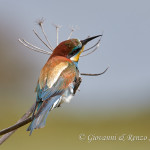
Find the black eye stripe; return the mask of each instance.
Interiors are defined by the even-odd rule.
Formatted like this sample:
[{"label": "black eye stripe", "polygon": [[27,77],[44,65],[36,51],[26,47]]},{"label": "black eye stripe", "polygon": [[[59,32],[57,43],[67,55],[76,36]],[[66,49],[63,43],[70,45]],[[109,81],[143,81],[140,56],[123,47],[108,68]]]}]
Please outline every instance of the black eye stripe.
[{"label": "black eye stripe", "polygon": [[73,55],[80,51],[81,49],[82,48],[78,48],[76,49],[72,52],[70,53]]},{"label": "black eye stripe", "polygon": [[83,47],[76,47],[78,48],[74,49],[69,53],[68,58],[70,58],[77,54],[82,48]]}]

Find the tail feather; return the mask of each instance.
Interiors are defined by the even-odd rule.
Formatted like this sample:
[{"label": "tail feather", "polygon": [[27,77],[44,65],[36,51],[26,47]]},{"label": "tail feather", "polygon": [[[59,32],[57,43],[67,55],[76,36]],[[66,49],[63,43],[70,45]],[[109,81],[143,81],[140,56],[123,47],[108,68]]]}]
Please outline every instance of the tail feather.
[{"label": "tail feather", "polygon": [[37,114],[36,113],[35,117],[28,128],[27,127],[27,131],[30,131],[30,135],[31,135],[33,130],[35,129],[44,127],[46,122],[46,119],[48,115],[50,110],[54,108],[54,107],[53,105],[59,102],[59,100],[60,96],[56,96],[54,97],[50,100],[44,101],[43,102],[38,104],[38,110],[39,110]]}]

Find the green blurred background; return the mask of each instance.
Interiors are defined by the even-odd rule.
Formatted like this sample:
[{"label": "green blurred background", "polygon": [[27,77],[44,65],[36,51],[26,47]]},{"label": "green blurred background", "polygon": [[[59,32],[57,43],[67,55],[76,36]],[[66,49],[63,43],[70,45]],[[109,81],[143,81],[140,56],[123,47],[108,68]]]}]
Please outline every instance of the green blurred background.
[{"label": "green blurred background", "polygon": [[[56,43],[56,37],[55,28],[51,25],[54,23],[61,25],[60,34],[60,41],[65,40],[69,34],[71,26],[76,26],[77,30],[72,37],[76,38],[83,39],[89,36],[100,34],[104,31],[100,47],[98,51],[91,55],[80,59],[79,67],[82,72],[93,73],[102,72],[108,65],[110,68],[103,76],[97,77],[83,77],[83,81],[79,91],[69,105],[65,104],[60,108],[53,111],[49,114],[45,128],[39,130],[35,130],[31,137],[26,131],[27,125],[21,128],[9,139],[0,148],[1,150],[32,149],[40,150],[43,149],[97,149],[118,149],[145,150],[149,149],[150,140],[128,141],[127,136],[131,134],[137,136],[146,136],[150,139],[150,89],[150,71],[149,67],[150,61],[150,47],[149,43],[150,27],[149,9],[150,3],[148,0],[140,0],[124,1],[116,0],[112,1],[108,0],[79,1],[65,0],[61,1],[55,0],[30,0],[22,1],[14,0],[10,1],[6,0],[0,0],[0,115],[0,129],[5,128],[15,123],[31,106],[34,102],[36,96],[34,91],[40,71],[47,60],[49,56],[30,51],[17,41],[19,38],[23,38],[32,43],[45,49],[44,45],[34,36],[32,29],[35,28],[42,37],[40,30],[35,21],[43,17],[45,18],[44,26],[49,38],[55,47]],[[88,138],[89,135],[98,136],[112,136],[116,134],[117,138],[125,133],[125,141],[104,141],[96,140],[89,143]],[[81,134],[84,139],[79,139]]]}]

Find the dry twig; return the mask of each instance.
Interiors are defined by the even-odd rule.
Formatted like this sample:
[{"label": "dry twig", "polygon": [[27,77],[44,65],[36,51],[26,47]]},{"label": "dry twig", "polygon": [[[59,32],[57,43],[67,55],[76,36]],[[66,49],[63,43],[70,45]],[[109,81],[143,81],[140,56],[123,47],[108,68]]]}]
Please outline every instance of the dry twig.
[{"label": "dry twig", "polygon": [[54,48],[52,46],[49,40],[50,39],[48,39],[43,27],[43,21],[44,23],[43,17],[38,23],[41,28],[43,34],[45,38],[49,45],[50,50],[53,51]]},{"label": "dry twig", "polygon": [[109,67],[107,67],[103,72],[95,74],[85,73],[81,73],[81,75],[88,76],[98,76],[103,74],[107,71]]},{"label": "dry twig", "polygon": [[[32,105],[32,106],[22,117],[16,124],[12,126],[7,128],[0,131],[0,135],[4,135],[0,138],[0,144],[1,144],[6,140],[19,128],[27,124],[33,120],[33,117],[30,117],[34,110],[36,103]],[[48,43],[48,44],[44,42],[35,30],[33,30],[34,34],[38,37],[41,42],[53,52],[53,48],[49,40],[48,39],[43,27],[43,21],[44,23],[43,17],[38,23],[38,24],[41,28],[43,34],[45,38]],[[23,39],[19,39],[19,42],[23,44],[26,47],[34,51],[49,55],[51,55],[51,52],[49,52],[34,45],[30,43]],[[101,37],[96,44],[89,48],[83,51],[84,52],[86,52],[93,48],[94,48],[93,50],[86,54],[79,57],[81,57],[86,56],[94,52],[99,46],[101,39]],[[81,75],[86,76],[98,76],[104,74],[108,69],[107,67],[102,73],[94,74],[85,73],[81,73]],[[56,28],[56,42],[58,46],[59,32],[60,26],[53,24]],[[70,33],[68,37],[69,40],[71,36],[72,36],[72,34],[75,30],[76,29],[72,28]],[[79,84],[78,82],[76,88],[74,92],[77,90],[82,80],[79,77]]]},{"label": "dry twig", "polygon": [[99,44],[97,44],[95,48],[93,50],[86,54],[79,56],[82,57],[83,57],[91,54],[97,50],[99,46]]},{"label": "dry twig", "polygon": [[4,135],[0,138],[0,145],[12,135],[16,130],[22,126],[23,126],[31,121],[32,121],[29,117],[32,113],[34,109],[35,105],[34,103],[31,108],[24,114],[20,120],[18,120],[18,121],[15,125],[8,128],[4,129],[0,131],[0,135]]},{"label": "dry twig", "polygon": [[72,27],[69,35],[67,39],[68,41],[70,39],[72,35],[75,30],[76,29]]},{"label": "dry twig", "polygon": [[45,54],[50,55],[51,55],[51,52],[49,52],[43,49],[39,48],[35,46],[23,39],[22,40],[20,39],[17,40],[26,47],[30,49],[31,50]]},{"label": "dry twig", "polygon": [[53,25],[56,29],[56,44],[58,47],[59,41],[59,29],[62,27],[59,25],[53,24]]},{"label": "dry twig", "polygon": [[38,37],[41,42],[52,51],[54,50],[52,49],[51,48],[51,47],[44,42],[35,30],[33,29],[34,34]]}]

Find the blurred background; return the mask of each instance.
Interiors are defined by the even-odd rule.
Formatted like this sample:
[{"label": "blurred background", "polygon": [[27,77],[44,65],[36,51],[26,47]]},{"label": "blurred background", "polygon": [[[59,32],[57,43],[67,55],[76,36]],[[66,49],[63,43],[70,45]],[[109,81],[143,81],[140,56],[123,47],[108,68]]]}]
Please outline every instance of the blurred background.
[{"label": "blurred background", "polygon": [[[150,142],[148,141],[120,141],[104,141],[96,140],[88,143],[88,135],[101,136],[111,136],[115,135],[118,137],[124,134],[128,135],[130,134],[138,136],[146,136],[150,139],[150,71],[150,46],[149,42],[150,28],[150,2],[147,0],[128,0],[124,1],[116,0],[105,0],[79,1],[65,0],[61,1],[55,0],[30,0],[22,1],[14,0],[10,1],[6,0],[0,0],[0,115],[0,130],[13,124],[28,110],[35,101],[36,94],[34,92],[40,71],[50,56],[30,51],[18,42],[18,38],[23,38],[37,46],[47,49],[37,38],[32,31],[34,28],[44,38],[39,27],[36,22],[43,17],[44,19],[44,27],[47,34],[54,47],[56,46],[56,33],[55,28],[52,24],[54,23],[63,26],[60,30],[59,41],[67,40],[71,27],[75,26],[77,29],[72,37],[75,38],[84,39],[88,36],[93,36],[103,33],[103,35],[99,49],[94,53],[86,57],[80,58],[79,66],[80,72],[87,73],[97,73],[105,70],[109,66],[108,70],[104,75],[96,77],[84,77],[79,91],[73,99],[70,104],[65,104],[60,108],[53,111],[49,114],[45,128],[39,130],[35,130],[31,137],[26,131],[27,125],[21,128],[7,141],[1,147],[2,150],[16,150],[19,146],[22,150],[31,149],[39,150],[44,149],[98,149],[102,148],[107,149],[134,149],[139,150],[144,147],[144,150],[149,149]],[[87,48],[96,42],[96,40],[87,45]],[[80,134],[84,134],[82,141],[79,137]]]}]

